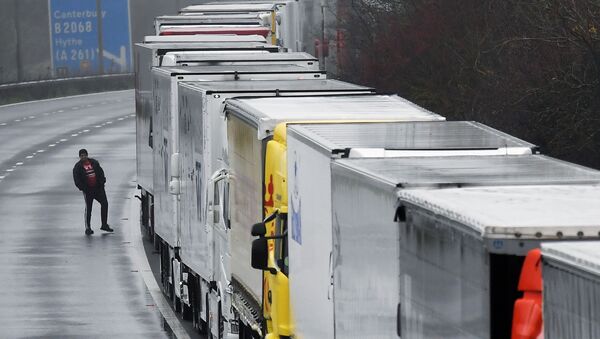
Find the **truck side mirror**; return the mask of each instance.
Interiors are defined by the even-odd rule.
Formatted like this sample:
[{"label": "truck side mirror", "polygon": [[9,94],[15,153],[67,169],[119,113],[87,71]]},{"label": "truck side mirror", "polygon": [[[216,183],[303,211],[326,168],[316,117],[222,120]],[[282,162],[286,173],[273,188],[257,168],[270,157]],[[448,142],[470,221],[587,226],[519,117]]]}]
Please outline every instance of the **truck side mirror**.
[{"label": "truck side mirror", "polygon": [[265,236],[266,232],[266,228],[265,223],[261,222],[253,225],[251,229],[251,235],[254,236],[258,236],[262,237]]},{"label": "truck side mirror", "polygon": [[256,269],[264,270],[268,270],[268,246],[267,239],[263,237],[256,239],[252,242],[251,261],[251,266]]}]

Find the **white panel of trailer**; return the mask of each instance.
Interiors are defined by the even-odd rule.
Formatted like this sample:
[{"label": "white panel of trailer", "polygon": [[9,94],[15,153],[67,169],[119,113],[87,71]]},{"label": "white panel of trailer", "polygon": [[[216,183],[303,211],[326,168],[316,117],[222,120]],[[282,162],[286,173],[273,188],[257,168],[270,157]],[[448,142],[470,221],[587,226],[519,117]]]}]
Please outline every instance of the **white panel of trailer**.
[{"label": "white panel of trailer", "polygon": [[476,186],[489,185],[500,186],[504,185],[579,184],[596,182],[600,184],[600,172],[595,170],[542,155],[526,155],[486,156],[467,155],[448,157],[418,157],[362,159],[337,161],[338,166],[347,166],[353,170],[391,185],[404,188],[424,186],[439,187],[470,185]]},{"label": "white panel of trailer", "polygon": [[262,169],[263,149],[262,140],[255,137],[256,131],[253,127],[238,119],[229,119],[227,126],[228,150],[228,158],[232,180],[231,205],[231,240],[230,238],[232,276],[244,286],[253,296],[257,300],[261,300],[262,292],[262,272],[251,268],[248,262],[252,240],[250,233],[251,225],[263,219],[263,209],[262,202],[263,192]]},{"label": "white panel of trailer", "polygon": [[600,241],[582,242],[542,243],[543,264],[543,281],[544,337],[549,339],[570,338],[591,339],[600,337]]},{"label": "white panel of trailer", "polygon": [[[399,291],[399,267],[398,262],[399,252],[397,244],[399,238],[398,225],[394,220],[397,199],[394,185],[385,186],[373,185],[368,180],[361,180],[347,173],[336,173],[334,166],[331,177],[331,211],[327,214],[331,218],[326,222],[332,226],[333,242],[325,248],[331,250],[333,295],[335,322],[335,338],[391,338],[396,332],[396,311],[398,303],[398,294],[391,291]],[[310,228],[308,223],[302,220],[303,236]]]},{"label": "white panel of trailer", "polygon": [[296,142],[293,138],[287,140],[288,148],[287,170],[288,198],[288,237],[290,300],[297,335],[302,338],[334,338],[333,315],[333,290],[331,284],[330,257],[332,242],[331,221],[331,200],[326,198],[331,196],[330,155],[322,152],[314,152],[310,146]]},{"label": "white panel of trailer", "polygon": [[306,124],[290,126],[289,131],[298,138],[327,150],[345,151],[345,156],[352,156],[352,153],[346,150],[358,148],[362,150],[381,149],[392,151],[419,151],[423,150],[432,153],[436,150],[454,150],[458,152],[467,150],[486,149],[505,149],[507,153],[509,148],[526,149],[530,154],[537,146],[479,123],[467,121],[429,121],[427,122],[369,123],[321,124]]},{"label": "white panel of trailer", "polygon": [[569,185],[559,186],[524,186],[453,188],[438,190],[401,190],[398,195],[403,201],[414,204],[459,223],[486,238],[537,239],[556,239],[558,233],[567,238],[597,237],[600,231],[600,192],[600,186]]},{"label": "white panel of trailer", "polygon": [[262,139],[269,134],[277,123],[291,119],[302,121],[319,121],[328,120],[332,122],[336,120],[363,121],[367,120],[376,121],[393,120],[392,118],[402,115],[404,121],[420,121],[444,120],[446,119],[396,95],[377,95],[368,97],[358,96],[346,96],[322,98],[286,98],[284,102],[278,98],[244,99],[233,100],[228,103],[227,109],[232,112],[236,112],[241,118],[246,120],[258,127],[258,137]]},{"label": "white panel of trailer", "polygon": [[[182,75],[190,74],[191,75],[217,74],[221,73],[238,75],[238,80],[261,80],[257,75],[264,74],[287,73],[296,73],[294,80],[327,78],[325,72],[311,67],[304,67],[304,65],[297,65],[292,61],[285,61],[281,63],[269,64],[268,60],[261,64],[252,64],[218,65],[220,64],[205,66],[188,66],[160,67],[166,72]],[[243,79],[244,74],[252,74],[254,77]]]},{"label": "white panel of trailer", "polygon": [[254,25],[265,24],[261,14],[262,13],[251,13],[249,14],[236,14],[214,15],[178,15],[160,16],[156,17],[154,21],[155,33],[156,35],[160,34],[162,27],[168,25],[178,25],[176,26],[195,24],[204,24],[217,25],[221,24],[248,25]]},{"label": "white panel of trailer", "polygon": [[318,71],[319,64],[317,59],[307,53],[298,53],[294,52],[288,53],[270,53],[266,51],[248,53],[244,52],[238,53],[205,54],[200,54],[193,52],[178,52],[174,53],[168,52],[163,59],[170,59],[171,66],[194,66],[219,64],[224,65],[235,63],[236,64],[260,64],[268,62],[273,63],[277,62],[282,63],[287,62],[306,67],[312,67]]}]

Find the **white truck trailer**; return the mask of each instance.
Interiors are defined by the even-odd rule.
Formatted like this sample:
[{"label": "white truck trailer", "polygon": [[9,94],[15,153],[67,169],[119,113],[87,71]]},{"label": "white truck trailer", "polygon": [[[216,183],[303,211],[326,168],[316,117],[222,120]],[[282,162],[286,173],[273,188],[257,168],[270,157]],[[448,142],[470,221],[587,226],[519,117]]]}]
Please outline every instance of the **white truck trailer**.
[{"label": "white truck trailer", "polygon": [[[594,204],[598,203],[600,188],[593,185],[599,182],[600,172],[539,155],[525,156],[456,157],[451,158],[341,159],[332,164],[333,281],[337,335],[352,338],[369,329],[382,336],[441,338],[507,338],[511,336],[512,313],[515,300],[520,297],[517,286],[524,255],[542,241],[566,239],[597,239],[600,225],[581,221],[577,216],[582,215]],[[352,309],[366,310],[362,321],[354,314],[348,313]],[[372,300],[385,298],[385,309],[379,308]],[[383,323],[373,313],[388,320]]]},{"label": "white truck trailer", "polygon": [[[176,252],[181,246],[181,232],[179,220],[179,198],[178,194],[179,186],[176,181],[172,183],[171,160],[172,154],[179,154],[179,122],[178,83],[184,81],[236,81],[268,79],[280,79],[299,80],[304,78],[313,79],[325,78],[325,74],[314,64],[309,65],[303,60],[298,62],[301,66],[283,63],[288,61],[275,60],[271,65],[267,61],[262,65],[229,65],[221,66],[216,63],[212,66],[166,67],[153,67],[153,101],[155,105],[152,113],[150,134],[153,140],[153,204],[154,212],[151,233],[159,236],[161,240],[168,244],[169,251],[165,251],[165,268],[169,268],[172,260],[179,257]],[[163,279],[167,291],[173,294],[176,301],[180,299],[180,289],[172,286],[179,286],[179,274],[174,274],[169,270],[163,270]],[[172,265],[176,270],[179,266],[178,262]],[[298,59],[289,52],[291,59]],[[213,112],[218,115],[217,111]]]},{"label": "white truck trailer", "polygon": [[[541,247],[543,259],[542,273],[543,277],[543,302],[544,338],[550,339],[567,338],[591,339],[600,337],[600,302],[600,242],[596,241],[583,242],[543,243]],[[589,201],[589,209],[585,211],[585,216],[592,222],[600,223],[600,213],[596,199]],[[582,195],[579,199],[584,199],[587,197]],[[584,217],[577,214],[577,218]]]},{"label": "white truck trailer", "polygon": [[207,16],[212,15],[265,13],[269,16],[265,20],[271,30],[269,43],[281,46],[287,50],[296,52],[304,50],[302,39],[302,8],[300,2],[296,1],[266,1],[264,2],[247,2],[231,3],[223,2],[189,6],[181,9],[180,13],[185,16],[202,14]]},{"label": "white truck trailer", "polygon": [[[173,214],[178,214],[179,245],[171,241],[170,246],[180,246],[177,256],[171,254],[172,264],[175,270],[186,274],[186,279],[180,280],[182,275],[174,274],[171,284],[178,287],[181,280],[183,302],[194,309],[194,316],[203,321],[208,317],[207,310],[212,310],[216,319],[220,300],[223,317],[218,319],[234,320],[231,310],[231,297],[229,283],[231,279],[230,264],[222,251],[229,250],[228,240],[221,227],[215,228],[209,227],[207,206],[208,184],[214,171],[224,168],[227,158],[227,141],[223,106],[226,99],[236,97],[248,97],[320,95],[365,94],[371,93],[373,89],[333,80],[255,80],[251,81],[187,82],[179,82],[179,133],[179,166],[181,172],[172,177],[180,188],[177,198],[181,203],[181,208]],[[176,225],[172,223],[170,233],[177,234]],[[236,322],[232,321],[223,327],[228,330]],[[213,330],[216,332],[218,324],[213,322]],[[213,212],[214,217],[219,217],[218,213]],[[285,73],[280,78],[285,79]]]},{"label": "white truck trailer", "polygon": [[[287,197],[280,185],[282,179],[285,187],[285,157],[279,150],[285,151],[285,127],[282,123],[305,121],[323,122],[344,121],[419,121],[441,120],[445,119],[394,95],[347,95],[326,97],[290,97],[234,99],[228,100],[225,108],[227,128],[227,156],[225,168],[215,172],[214,177],[223,178],[221,182],[209,182],[209,192],[206,204],[218,213],[220,222],[213,222],[209,214],[208,219],[210,226],[221,234],[226,247],[221,249],[220,257],[227,273],[223,286],[231,286],[234,294],[232,303],[253,326],[260,326],[262,319],[266,320],[269,337],[290,335],[291,326],[287,312],[286,279],[281,271],[273,273],[281,279],[281,290],[271,290],[267,285],[270,278],[248,265],[251,257],[250,245],[252,241],[251,226],[272,212],[275,202],[279,203]],[[249,307],[243,305],[251,305],[255,312],[242,313]],[[276,166],[281,170],[273,170]]]},{"label": "white truck trailer", "polygon": [[209,42],[164,42],[136,44],[135,55],[135,91],[136,113],[136,168],[138,185],[142,190],[142,205],[143,209],[142,222],[145,226],[151,227],[153,184],[153,161],[152,148],[153,142],[150,132],[152,128],[151,123],[152,111],[154,104],[152,94],[152,67],[161,66],[165,54],[175,55],[177,51],[195,52],[187,57],[192,60],[194,55],[222,54],[239,52],[248,53],[263,53],[277,52],[279,47],[258,42],[243,41],[238,43],[234,41],[218,42],[211,36],[204,36]]},{"label": "white truck trailer", "polygon": [[[393,313],[397,305],[389,295],[369,300],[379,308],[365,307],[335,309],[335,314],[345,314],[339,319],[347,319],[334,325],[334,305],[339,307],[341,298],[339,286],[333,291],[332,252],[335,245],[333,241],[331,182],[331,164],[342,158],[372,158],[425,157],[480,156],[530,154],[535,150],[535,146],[481,124],[470,122],[443,122],[358,123],[336,124],[298,124],[288,125],[287,138],[288,208],[289,245],[284,245],[289,250],[289,268],[291,309],[296,327],[296,335],[303,338],[345,336],[353,332],[356,337],[373,335],[378,336],[389,334],[394,322]],[[382,283],[378,290],[383,292],[397,276],[396,267],[392,266],[374,276],[364,275],[369,283],[363,286],[374,285],[376,280]],[[364,296],[374,297],[373,291],[364,290],[366,294],[358,294],[353,297],[358,305]],[[376,234],[370,235],[373,239],[387,236],[385,232],[372,230]],[[346,278],[343,287],[355,286],[350,278]],[[353,205],[360,210],[371,207]],[[346,318],[351,314],[355,315],[352,320]],[[361,246],[357,243],[349,248]],[[358,278],[356,286],[361,286]],[[377,251],[386,251],[382,247]]]}]

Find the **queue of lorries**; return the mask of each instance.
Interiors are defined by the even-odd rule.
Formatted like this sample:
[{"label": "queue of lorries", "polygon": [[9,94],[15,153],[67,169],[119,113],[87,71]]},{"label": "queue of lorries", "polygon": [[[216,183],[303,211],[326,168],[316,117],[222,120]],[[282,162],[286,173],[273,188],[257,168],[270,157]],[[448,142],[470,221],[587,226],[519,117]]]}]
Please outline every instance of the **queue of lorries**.
[{"label": "queue of lorries", "polygon": [[233,0],[186,7],[178,15],[155,18],[155,34],[136,45],[136,134],[137,178],[142,200],[141,224],[160,253],[161,284],[182,317],[192,320],[196,329],[214,338],[600,338],[600,209],[600,172],[545,156],[535,145],[472,121],[449,121],[396,95],[378,93],[375,89],[328,78],[316,58],[304,52],[307,28],[301,26],[305,5],[302,0],[238,1]]}]

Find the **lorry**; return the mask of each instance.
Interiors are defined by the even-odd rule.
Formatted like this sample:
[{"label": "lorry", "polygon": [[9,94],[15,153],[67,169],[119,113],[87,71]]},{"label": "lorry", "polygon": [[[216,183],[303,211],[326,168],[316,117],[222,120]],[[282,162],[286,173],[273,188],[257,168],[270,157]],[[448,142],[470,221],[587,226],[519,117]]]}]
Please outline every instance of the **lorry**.
[{"label": "lorry", "polygon": [[[507,338],[511,336],[513,305],[519,296],[518,281],[525,254],[545,241],[597,239],[600,226],[580,222],[577,216],[590,207],[586,203],[580,204],[578,194],[595,202],[586,192],[596,190],[600,172],[540,155],[506,155],[478,157],[429,157],[366,159],[339,159],[332,164],[332,279],[336,332],[340,337],[357,338],[367,330],[382,336],[464,338]],[[310,224],[302,218],[302,235],[310,233],[303,230]],[[362,316],[361,329],[355,321]],[[362,310],[353,315],[349,310]]]},{"label": "lorry", "polygon": [[[162,215],[165,220],[156,222],[158,239],[162,255],[161,268],[163,283],[183,312],[188,314],[203,328],[210,316],[208,309],[216,313],[219,300],[226,306],[230,298],[216,293],[217,279],[227,267],[222,265],[219,251],[223,246],[211,228],[206,227],[206,187],[214,168],[222,168],[226,144],[223,106],[226,99],[234,97],[314,95],[371,94],[373,89],[333,80],[290,80],[289,74],[283,72],[268,74],[258,74],[257,78],[269,76],[278,80],[192,81],[178,82],[178,113],[173,117],[179,120],[178,124],[168,126],[179,130],[170,130],[170,139],[177,143],[178,152],[155,149],[155,179],[164,180],[160,185],[155,181],[157,208],[157,219]],[[169,96],[169,82],[165,81],[164,92]],[[213,321],[213,331],[218,334],[218,323]],[[175,199],[170,205],[167,196],[170,192]],[[230,307],[223,306],[224,315],[229,315]],[[177,162],[174,168],[169,167],[169,162]],[[176,187],[176,190],[167,190],[167,182],[169,187]],[[235,320],[227,317],[235,327]],[[165,204],[158,202],[167,200]]]},{"label": "lorry", "polygon": [[[279,47],[258,42],[250,42],[244,41],[242,36],[242,42],[228,41],[222,42],[216,41],[214,36],[202,36],[205,41],[191,42],[163,42],[136,44],[135,53],[135,92],[136,114],[136,167],[138,186],[141,190],[142,207],[142,224],[151,227],[153,203],[152,199],[153,191],[153,169],[152,140],[150,132],[152,128],[151,123],[152,109],[154,105],[152,95],[152,67],[162,65],[165,54],[171,55],[164,61],[169,61],[176,55],[176,51],[186,52],[194,52],[188,56],[187,60],[199,55],[234,53],[240,52],[246,53],[274,53],[279,51]],[[220,40],[233,38],[231,37],[219,37]]]},{"label": "lorry", "polygon": [[[286,228],[294,240],[289,242],[284,238],[281,245],[276,244],[276,248],[288,248],[290,265],[282,265],[285,259],[275,254],[277,260],[268,265],[290,277],[290,310],[296,330],[293,334],[302,337],[334,337],[333,314],[333,300],[330,295],[331,255],[331,201],[331,164],[335,159],[344,158],[432,156],[473,155],[480,156],[513,154],[531,154],[534,146],[484,125],[472,122],[456,122],[432,121],[426,122],[316,124],[288,124],[286,142],[287,161],[273,161],[277,163],[287,163],[287,168],[272,169],[287,179],[287,186],[274,179],[274,193],[289,192],[289,197],[281,203],[276,199],[274,209],[279,210],[279,223],[290,225],[308,224],[313,225],[305,230],[300,227]],[[274,234],[281,234],[286,230],[276,230]]]},{"label": "lorry", "polygon": [[229,15],[234,14],[241,15],[255,13],[259,13],[264,18],[265,26],[270,28],[269,40],[271,44],[282,46],[285,50],[297,52],[304,51],[302,36],[302,7],[299,1],[266,1],[253,3],[249,2],[231,3],[223,2],[198,5],[191,5],[180,10],[180,14],[185,16],[190,15]]},{"label": "lorry", "polygon": [[[544,337],[548,339],[571,338],[591,339],[600,337],[600,325],[598,311],[598,303],[600,287],[600,242],[596,241],[541,243],[543,286],[543,309]],[[599,223],[600,217],[598,207],[598,195],[589,200],[585,200],[589,195],[579,197],[589,208],[576,217],[581,219],[585,218],[590,224]]]},{"label": "lorry", "polygon": [[[310,221],[327,209],[330,192],[330,162],[337,158],[431,156],[472,155],[482,156],[512,154],[529,154],[536,148],[529,144],[483,125],[471,122],[404,122],[400,123],[356,123],[334,124],[289,124],[286,137],[287,147],[280,146],[281,152],[287,155],[287,168],[281,168],[274,165],[266,168],[278,174],[273,181],[273,196],[286,196],[287,192],[293,192],[294,199],[274,199],[274,205],[271,210],[278,210],[276,222],[285,225],[306,219]],[[313,249],[314,237],[322,238],[325,243],[329,236],[319,230],[331,228],[330,218],[321,216],[318,222],[318,228],[312,236],[313,242],[305,248],[314,255],[303,261],[311,264],[307,266],[281,264],[286,262],[285,258],[272,254],[273,246],[269,247],[269,269],[291,273],[296,270],[313,272],[313,279],[305,277],[292,283],[295,287],[304,286],[301,290],[289,289],[296,294],[291,297],[303,302],[290,303],[289,296],[282,304],[290,306],[286,319],[293,313],[296,330],[290,333],[303,337],[333,337],[333,308],[331,303],[327,306],[329,276],[327,272],[330,264],[330,248],[319,246],[319,250]],[[317,214],[309,209],[308,215],[303,216],[299,214],[298,192],[299,188],[305,197],[308,189],[319,197],[307,197],[308,205],[313,201],[320,207]],[[289,245],[285,237],[280,246],[275,239],[275,248],[284,248],[290,253],[291,263],[295,262],[292,250],[296,250],[295,244]],[[277,230],[267,227],[266,233],[283,234],[286,230]],[[278,295],[278,292],[262,293],[265,298],[269,295]],[[286,163],[274,158],[270,161],[275,164]],[[282,331],[272,331],[273,337],[278,337]],[[314,253],[328,253],[320,258]],[[302,236],[298,236],[296,240],[303,243]],[[268,284],[274,286],[274,281]],[[280,289],[281,285],[273,289]]]},{"label": "lorry", "polygon": [[[340,96],[279,97],[267,98],[239,98],[227,100],[225,107],[227,146],[225,165],[222,169],[216,168],[207,184],[207,224],[217,236],[213,244],[223,243],[218,255],[224,272],[217,285],[223,287],[218,293],[226,296],[223,302],[227,303],[227,291],[231,292],[231,303],[238,314],[227,315],[225,306],[223,314],[227,317],[238,317],[248,326],[262,335],[275,332],[282,336],[291,335],[288,312],[284,309],[288,298],[285,289],[288,280],[282,272],[275,272],[277,284],[283,288],[273,289],[278,295],[271,293],[268,281],[271,277],[250,267],[248,263],[251,257],[250,244],[252,239],[250,234],[251,226],[273,212],[274,200],[281,200],[284,194],[275,191],[275,181],[286,180],[281,174],[272,171],[274,165],[282,166],[285,162],[280,153],[285,151],[285,129],[280,127],[282,123],[306,121],[322,122],[347,121],[396,121],[443,120],[444,118],[415,105],[395,95],[344,95]],[[266,330],[260,325],[266,320]]]}]

